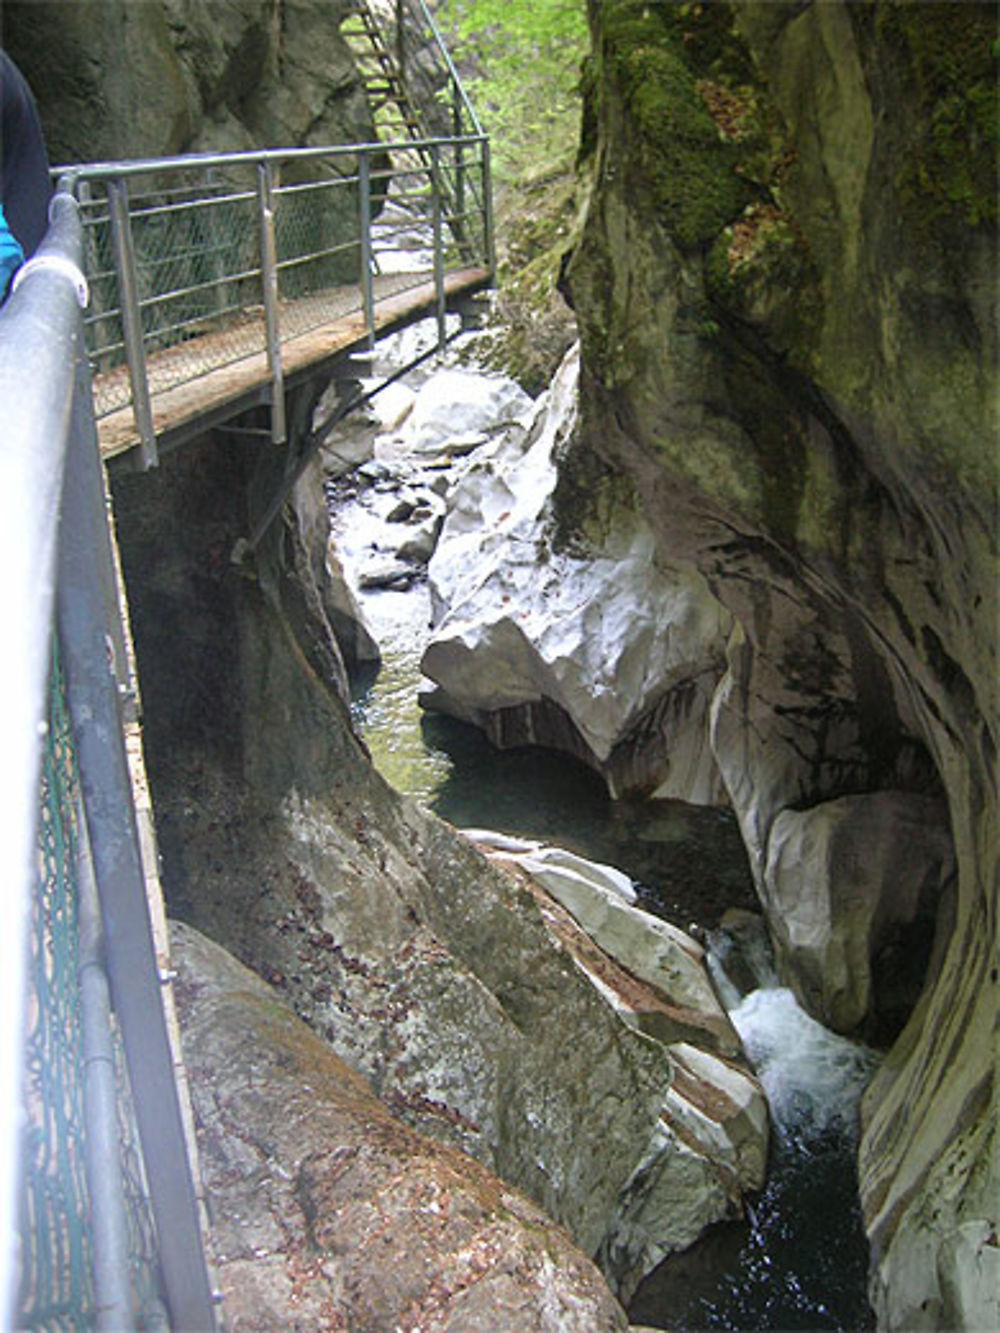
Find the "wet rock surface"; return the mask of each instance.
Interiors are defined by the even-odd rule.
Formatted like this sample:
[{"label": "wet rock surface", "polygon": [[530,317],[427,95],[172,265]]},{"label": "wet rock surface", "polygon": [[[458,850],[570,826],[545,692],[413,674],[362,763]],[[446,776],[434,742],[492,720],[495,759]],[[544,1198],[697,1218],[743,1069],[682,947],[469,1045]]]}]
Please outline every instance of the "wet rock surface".
[{"label": "wet rock surface", "polygon": [[435,685],[422,695],[424,706],[479,725],[499,747],[534,744],[568,751],[600,772],[614,795],[637,792],[713,804],[724,798],[707,739],[707,706],[722,668],[728,617],[694,572],[657,561],[651,532],[624,509],[608,521],[603,536],[581,537],[571,549],[559,544],[550,500],[557,481],[557,457],[574,428],[578,359],[572,352],[523,430],[479,451],[448,497],[448,513],[429,568],[436,623],[421,668]]},{"label": "wet rock surface", "polygon": [[[305,500],[295,502],[259,549],[253,568],[218,559],[242,532],[247,494],[265,503],[274,459],[223,437],[193,443],[167,459],[154,476],[118,476],[115,483],[146,709],[148,758],[163,856],[163,881],[172,912],[222,942],[270,983],[333,1051],[368,1078],[377,1095],[405,1124],[468,1153],[535,1201],[588,1252],[605,1254],[608,1275],[623,1291],[699,1225],[738,1212],[742,1182],[729,1148],[715,1167],[711,1133],[698,1150],[661,1125],[676,1066],[667,1046],[643,1029],[669,1023],[670,1040],[699,1040],[686,998],[676,1003],[646,984],[631,1023],[592,978],[625,973],[575,926],[573,950],[549,921],[557,905],[520,876],[490,864],[465,838],[391,789],[374,771],[350,725],[346,700],[336,692],[344,674],[325,667],[338,645],[329,630],[302,639],[293,631],[305,609],[323,604],[314,580],[327,570]],[[683,1223],[665,1225],[666,1201],[684,1186]],[[574,953],[586,947],[596,960],[582,970]],[[699,1110],[691,1079],[685,1099]]]}]

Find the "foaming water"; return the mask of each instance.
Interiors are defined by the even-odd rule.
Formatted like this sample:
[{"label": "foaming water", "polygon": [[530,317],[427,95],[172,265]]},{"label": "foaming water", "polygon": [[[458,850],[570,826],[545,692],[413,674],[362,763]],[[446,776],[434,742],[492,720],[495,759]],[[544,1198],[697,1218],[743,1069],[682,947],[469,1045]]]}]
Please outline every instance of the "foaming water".
[{"label": "foaming water", "polygon": [[879,1057],[869,1049],[829,1031],[800,1008],[791,990],[781,987],[753,990],[729,1011],[767,1096],[775,1131],[784,1138],[807,1142],[836,1135],[852,1142],[856,1134],[860,1098],[877,1065]]},{"label": "foaming water", "polygon": [[723,931],[713,935],[709,963],[713,978],[768,1098],[773,1128],[768,1179],[762,1192],[746,1204],[747,1224],[723,1224],[685,1254],[668,1260],[640,1287],[629,1313],[633,1321],[686,1333],[702,1329],[755,1330],[860,1330],[874,1327],[866,1296],[868,1255],[857,1192],[856,1159],[860,1098],[879,1061],[876,1052],[827,1030],[800,1008],[791,990],[778,985],[763,934],[740,939],[739,966],[758,983],[743,997],[725,969],[735,956],[732,940]]}]

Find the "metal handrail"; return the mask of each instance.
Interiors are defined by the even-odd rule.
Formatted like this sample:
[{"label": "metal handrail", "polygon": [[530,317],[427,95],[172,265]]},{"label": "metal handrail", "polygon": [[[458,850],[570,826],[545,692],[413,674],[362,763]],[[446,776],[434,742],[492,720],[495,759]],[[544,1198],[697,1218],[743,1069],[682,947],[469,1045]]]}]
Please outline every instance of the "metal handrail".
[{"label": "metal handrail", "polygon": [[[3,798],[0,805],[0,959],[7,999],[0,1010],[0,1113],[3,1121],[0,1127],[0,1301],[9,1308],[16,1250],[14,1194],[18,1165],[19,1098],[22,1085],[23,1005],[26,970],[25,946],[28,909],[37,875],[35,834],[38,815],[38,787],[53,606],[58,511],[73,380],[73,360],[79,314],[67,283],[55,270],[40,269],[0,309],[0,401],[3,417],[0,445],[0,521],[4,558],[4,576],[0,583],[0,617],[17,630],[0,659],[0,686],[7,710],[3,756]],[[52,227],[38,254],[73,258],[76,248],[72,205],[60,196],[54,201]],[[3,1327],[13,1327],[13,1321],[4,1317]]]},{"label": "metal handrail", "polygon": [[[453,234],[461,267],[478,266],[493,274],[493,246],[488,139],[480,133],[382,143],[178,155],[168,158],[82,164],[61,168],[63,187],[80,198],[88,212],[90,272],[97,299],[86,326],[93,337],[91,353],[102,369],[113,369],[123,349],[128,381],[114,381],[114,407],[130,405],[144,468],[159,461],[148,360],[158,349],[187,343],[188,353],[172,355],[173,383],[193,382],[208,371],[198,365],[193,340],[208,332],[217,335],[211,370],[259,351],[267,353],[272,439],[284,442],[282,345],[302,329],[290,323],[286,298],[354,290],[369,343],[375,336],[373,285],[381,264],[375,230],[384,200],[394,197],[406,210],[424,210],[433,250],[422,280],[434,282],[434,309],[440,314],[445,302],[446,252]],[[240,331],[229,311],[262,309],[265,326],[260,344],[242,342],[222,350],[226,330]],[[280,244],[282,219],[295,219],[297,210],[312,210],[302,235],[314,234],[290,255]],[[161,253],[149,254],[143,247],[140,232],[156,244],[187,227],[190,234]],[[282,172],[319,173],[319,179],[281,183]],[[423,161],[393,159],[395,149],[422,154]],[[228,175],[232,188],[220,195],[218,173]],[[453,185],[474,178],[471,197]],[[175,181],[180,174],[187,178],[180,200]],[[251,189],[238,182],[251,172],[256,178]],[[215,214],[206,204],[239,212]],[[243,231],[226,222],[239,216]]]},{"label": "metal handrail", "polygon": [[[47,235],[0,313],[0,505],[5,578],[0,581],[0,613],[18,632],[0,659],[0,684],[9,710],[4,747],[4,798],[0,805],[0,959],[8,992],[0,1017],[0,1229],[0,1301],[10,1302],[14,1247],[13,1178],[17,1169],[25,956],[25,917],[38,877],[35,848],[40,750],[53,623],[57,618],[88,839],[95,869],[111,991],[125,1046],[157,1229],[170,1318],[176,1328],[215,1329],[215,1316],[160,990],[124,744],[115,658],[121,630],[108,619],[114,575],[75,281],[83,258],[79,204],[63,189],[54,196]],[[118,1127],[101,1121],[101,1106],[108,1110],[107,1078],[93,1065],[107,1060],[107,1045],[97,1038],[103,1002],[94,995],[94,919],[88,918],[88,942],[82,951],[89,1084],[94,1085],[84,1151],[93,1155],[87,1175],[109,1185],[101,1152],[118,1143]],[[96,1317],[97,1327],[129,1327],[122,1282],[121,1221],[104,1213],[91,1230],[97,1300],[108,1312]],[[115,1188],[100,1188],[91,1198],[91,1211],[117,1207]]]},{"label": "metal handrail", "polygon": [[437,48],[439,56],[447,71],[450,78],[453,96],[467,116],[475,136],[483,136],[483,128],[469,99],[436,23],[424,0],[409,0],[411,7],[415,4],[427,28],[431,33]]},{"label": "metal handrail", "polygon": [[244,164],[298,162],[327,158],[352,157],[360,154],[381,156],[410,149],[429,149],[433,146],[472,146],[482,143],[488,137],[479,128],[473,134],[388,142],[369,141],[354,144],[240,151],[229,153],[195,153],[158,158],[102,161],[94,163],[72,164],[57,168],[53,171],[74,195],[80,182],[99,180],[111,177],[128,177],[196,168],[224,167]]}]

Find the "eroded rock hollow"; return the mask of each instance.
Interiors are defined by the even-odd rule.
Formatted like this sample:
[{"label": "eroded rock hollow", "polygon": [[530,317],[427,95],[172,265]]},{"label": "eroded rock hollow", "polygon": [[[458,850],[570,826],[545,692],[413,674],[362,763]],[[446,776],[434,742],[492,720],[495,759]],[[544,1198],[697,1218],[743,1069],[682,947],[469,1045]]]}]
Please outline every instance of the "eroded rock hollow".
[{"label": "eroded rock hollow", "polygon": [[565,282],[582,334],[581,424],[562,476],[563,501],[577,521],[627,475],[665,558],[690,561],[735,619],[726,674],[712,705],[712,747],[744,835],[785,974],[819,1018],[842,1028],[865,1026],[887,1039],[907,1020],[865,1101],[860,1181],[875,1263],[874,1305],[887,1328],[986,1327],[996,1322],[997,1249],[994,1062],[997,1005],[996,634],[995,14],[988,5],[825,4],[663,6],[608,0],[590,5],[594,45],[587,76],[584,164],[591,199]]}]

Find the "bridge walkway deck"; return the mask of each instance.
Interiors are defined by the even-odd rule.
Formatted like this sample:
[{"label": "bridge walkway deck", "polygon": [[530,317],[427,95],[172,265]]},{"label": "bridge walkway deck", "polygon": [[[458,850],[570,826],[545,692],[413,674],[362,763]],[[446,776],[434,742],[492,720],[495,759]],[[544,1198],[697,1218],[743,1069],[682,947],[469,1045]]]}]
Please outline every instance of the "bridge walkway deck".
[{"label": "bridge walkway deck", "polygon": [[[147,359],[153,420],[160,449],[167,449],[254,406],[270,401],[271,387],[263,310],[247,311],[237,324],[160,351]],[[290,331],[302,327],[281,343],[285,385],[367,343],[368,332],[356,285],[315,293],[300,300],[283,303],[282,326]],[[432,274],[408,274],[375,278],[374,334],[385,334],[436,313],[439,296]],[[123,366],[93,378],[101,454],[106,459],[127,452],[141,442],[129,396],[128,369]],[[491,285],[490,270],[473,265],[446,274],[443,284],[444,300],[450,305]],[[247,353],[234,359],[234,336]],[[192,362],[200,368],[192,378]]]}]

